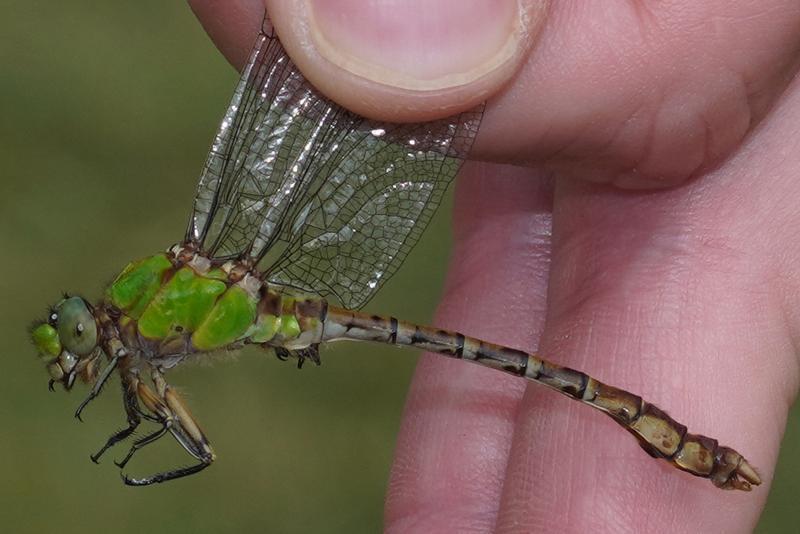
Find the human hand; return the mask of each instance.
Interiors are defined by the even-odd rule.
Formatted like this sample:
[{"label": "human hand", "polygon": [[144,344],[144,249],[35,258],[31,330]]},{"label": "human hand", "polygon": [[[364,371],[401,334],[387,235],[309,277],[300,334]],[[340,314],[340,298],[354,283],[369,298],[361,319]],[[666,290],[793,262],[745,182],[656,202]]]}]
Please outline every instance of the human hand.
[{"label": "human hand", "polygon": [[[426,120],[460,111],[490,97],[474,152],[476,158],[525,165],[516,167],[486,163],[467,165],[457,187],[454,254],[437,324],[492,341],[532,351],[644,396],[695,432],[712,436],[744,453],[769,485],[787,413],[798,388],[796,345],[798,329],[798,194],[800,94],[794,77],[800,43],[800,7],[793,1],[621,2],[522,2],[526,22],[519,22],[515,2],[411,1],[385,9],[386,19],[373,23],[379,2],[319,0],[311,25],[306,2],[268,1],[268,10],[282,42],[307,77],[329,96],[358,113],[387,120]],[[436,357],[422,358],[406,406],[386,508],[386,530],[406,531],[724,531],[751,530],[767,497],[763,486],[750,495],[725,492],[646,456],[611,420],[541,388],[493,372]],[[228,59],[241,65],[264,10],[259,0],[216,3],[194,0],[192,6]]]}]

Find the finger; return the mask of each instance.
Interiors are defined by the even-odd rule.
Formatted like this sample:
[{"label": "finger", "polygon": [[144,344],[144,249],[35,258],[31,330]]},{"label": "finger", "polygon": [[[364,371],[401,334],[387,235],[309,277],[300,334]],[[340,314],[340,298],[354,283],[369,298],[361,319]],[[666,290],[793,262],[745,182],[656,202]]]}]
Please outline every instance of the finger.
[{"label": "finger", "polygon": [[[800,4],[793,0],[754,2],[747,0],[680,0],[667,2],[632,1],[598,2],[552,2],[543,31],[529,58],[507,91],[495,98],[482,126],[480,156],[487,159],[544,164],[559,174],[635,188],[676,185],[724,160],[766,113],[797,70],[800,41]],[[759,46],[745,45],[757,41]]]},{"label": "finger", "polygon": [[458,0],[406,0],[402,2],[364,2],[360,0],[269,0],[269,13],[287,51],[312,83],[331,98],[357,113],[377,119],[402,122],[431,120],[469,109],[496,93],[508,82],[523,62],[544,18],[546,2],[529,0],[476,0],[469,2]]},{"label": "finger", "polygon": [[[266,4],[270,18],[286,50],[310,82],[328,96],[354,112],[373,118],[397,122],[426,121],[451,115],[471,108],[499,91],[521,66],[542,23],[546,5],[542,0],[483,0],[465,3],[460,0],[410,0],[406,2],[363,2],[359,0],[310,0],[303,2],[288,0],[267,0]],[[252,22],[260,20],[264,9],[258,1],[238,0],[231,5],[202,0],[190,0],[191,6],[218,47],[235,66],[240,67],[257,28]]]},{"label": "finger", "polygon": [[602,381],[629,389],[662,408],[692,431],[714,437],[744,454],[766,482],[751,493],[719,491],[706,480],[694,478],[642,453],[636,442],[607,417],[557,395],[530,386],[520,407],[497,530],[501,531],[539,530],[656,532],[751,532],[766,498],[787,414],[798,387],[798,364],[796,356],[798,293],[797,267],[799,214],[796,207],[800,186],[795,176],[800,160],[796,128],[800,115],[800,91],[793,91],[737,157],[702,180],[669,192],[636,194],[571,182],[556,188],[553,250],[547,323],[542,339],[542,352],[563,364],[589,372]]},{"label": "finger", "polygon": [[[385,511],[386,530],[394,532],[489,532],[495,520],[517,404],[523,391],[523,382],[492,370],[428,354],[421,359],[410,388],[396,450]],[[456,189],[454,249],[442,303],[437,314],[436,325],[528,350],[534,349],[541,326],[549,251],[550,187],[524,169],[485,164],[467,164]]]},{"label": "finger", "polygon": [[[544,165],[557,173],[634,188],[671,186],[698,175],[725,160],[773,105],[798,67],[800,40],[800,5],[794,0],[728,0],[653,2],[569,2],[519,1],[519,12],[524,14],[514,26],[511,1],[462,2],[451,0],[364,3],[357,0],[268,1],[278,34],[305,75],[327,95],[354,111],[379,119],[418,121],[453,113],[492,96],[473,154],[478,159]],[[257,26],[242,24],[243,4],[260,21],[260,3],[237,0],[231,6],[205,0],[192,0],[192,5],[218,45],[234,63],[240,66]],[[454,71],[477,74],[449,88],[442,80],[453,79]],[[509,54],[499,43],[509,36]]]}]

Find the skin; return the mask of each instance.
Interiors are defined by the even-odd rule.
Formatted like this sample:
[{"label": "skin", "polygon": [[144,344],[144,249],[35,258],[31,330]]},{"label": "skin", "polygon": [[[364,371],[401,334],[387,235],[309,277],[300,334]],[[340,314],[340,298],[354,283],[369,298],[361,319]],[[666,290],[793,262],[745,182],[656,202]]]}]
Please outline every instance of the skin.
[{"label": "skin", "polygon": [[[793,0],[552,2],[520,2],[529,22],[518,32],[516,50],[474,80],[436,88],[437,60],[410,61],[415,50],[401,51],[403,24],[414,25],[415,17],[396,17],[398,27],[372,34],[364,31],[375,3],[365,3],[355,24],[332,21],[326,31],[345,49],[360,50],[352,42],[376,40],[366,59],[379,62],[375,49],[407,61],[399,72],[348,70],[317,48],[307,2],[271,1],[266,5],[284,45],[309,78],[340,104],[375,118],[408,121],[437,118],[490,98],[471,164],[466,165],[456,188],[453,257],[436,325],[541,354],[653,400],[694,431],[712,436],[744,453],[766,482],[750,494],[725,492],[650,459],[613,422],[541,388],[486,370],[431,356],[422,359],[410,389],[387,496],[386,529],[391,532],[518,532],[522,531],[747,532],[753,528],[766,500],[788,411],[798,390],[798,290],[800,167],[800,87],[794,79],[800,45],[800,6]],[[189,2],[213,39],[235,66],[244,61],[264,6],[257,0],[220,3],[196,0]],[[458,49],[458,24],[466,27],[460,41],[492,42],[466,15],[451,24],[454,35],[422,44],[450,55],[463,72],[469,55]],[[329,0],[344,13],[353,13],[351,0]]]}]

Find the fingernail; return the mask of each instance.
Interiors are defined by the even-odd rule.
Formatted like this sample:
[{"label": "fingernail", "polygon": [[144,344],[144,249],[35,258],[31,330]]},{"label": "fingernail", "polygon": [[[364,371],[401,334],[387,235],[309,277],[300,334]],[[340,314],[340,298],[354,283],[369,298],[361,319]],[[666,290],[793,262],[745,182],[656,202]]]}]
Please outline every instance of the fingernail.
[{"label": "fingernail", "polygon": [[465,85],[505,65],[516,58],[525,31],[522,11],[517,0],[306,0],[309,7],[309,31],[319,54],[334,64],[356,75],[379,83],[406,89],[428,91]]}]

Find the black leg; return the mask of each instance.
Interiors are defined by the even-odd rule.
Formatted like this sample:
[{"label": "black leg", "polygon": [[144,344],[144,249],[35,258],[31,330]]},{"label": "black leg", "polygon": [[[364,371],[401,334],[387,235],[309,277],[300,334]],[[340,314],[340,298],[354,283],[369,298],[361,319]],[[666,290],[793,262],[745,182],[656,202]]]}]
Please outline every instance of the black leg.
[{"label": "black leg", "polygon": [[94,454],[90,455],[90,459],[95,463],[99,463],[99,459],[106,451],[117,443],[126,439],[133,433],[140,423],[140,419],[128,419],[129,426],[118,431],[108,438],[107,442]]},{"label": "black leg", "polygon": [[139,414],[140,410],[135,394],[130,386],[130,379],[124,376],[122,380],[123,396],[123,402],[128,420],[128,427],[120,430],[112,435],[98,452],[90,456],[91,460],[95,463],[98,463],[99,458],[111,447],[117,443],[126,439],[132,434],[139,425],[141,421]]},{"label": "black leg", "polygon": [[126,456],[119,462],[115,461],[114,463],[120,468],[124,468],[125,466],[135,453],[138,450],[149,444],[154,443],[168,432],[169,428],[169,424],[165,421],[161,428],[137,440],[133,443]]},{"label": "black leg", "polygon": [[282,347],[275,347],[274,352],[277,358],[281,361],[287,361],[291,355],[290,351]]},{"label": "black leg", "polygon": [[315,344],[295,352],[298,359],[298,369],[302,368],[303,363],[307,360],[310,360],[318,366],[322,363],[319,356],[319,348],[318,344]]},{"label": "black leg", "polygon": [[198,464],[191,466],[180,468],[165,472],[155,474],[151,476],[138,479],[129,477],[123,474],[122,477],[125,484],[131,486],[146,486],[179,478],[197,473],[209,466],[214,459],[210,457],[201,460]]},{"label": "black leg", "polygon": [[302,349],[294,350],[289,350],[282,347],[274,347],[274,351],[278,359],[282,361],[285,361],[292,357],[298,358],[297,368],[301,369],[306,359],[309,360],[320,366],[319,348],[318,343]]},{"label": "black leg", "polygon": [[136,410],[137,414],[142,418],[148,421],[156,423],[161,423],[162,420],[157,417],[142,410],[137,403]]},{"label": "black leg", "polygon": [[156,415],[163,425],[161,429],[136,441],[124,459],[117,464],[120,468],[124,467],[137,450],[156,441],[169,432],[184,449],[200,463],[194,465],[162,472],[143,478],[134,478],[122,473],[123,483],[133,486],[145,486],[191,475],[204,469],[214,461],[215,457],[207,439],[176,392],[167,384],[160,372],[153,369],[152,373],[157,393],[137,380],[136,389],[138,397],[146,408]]}]

